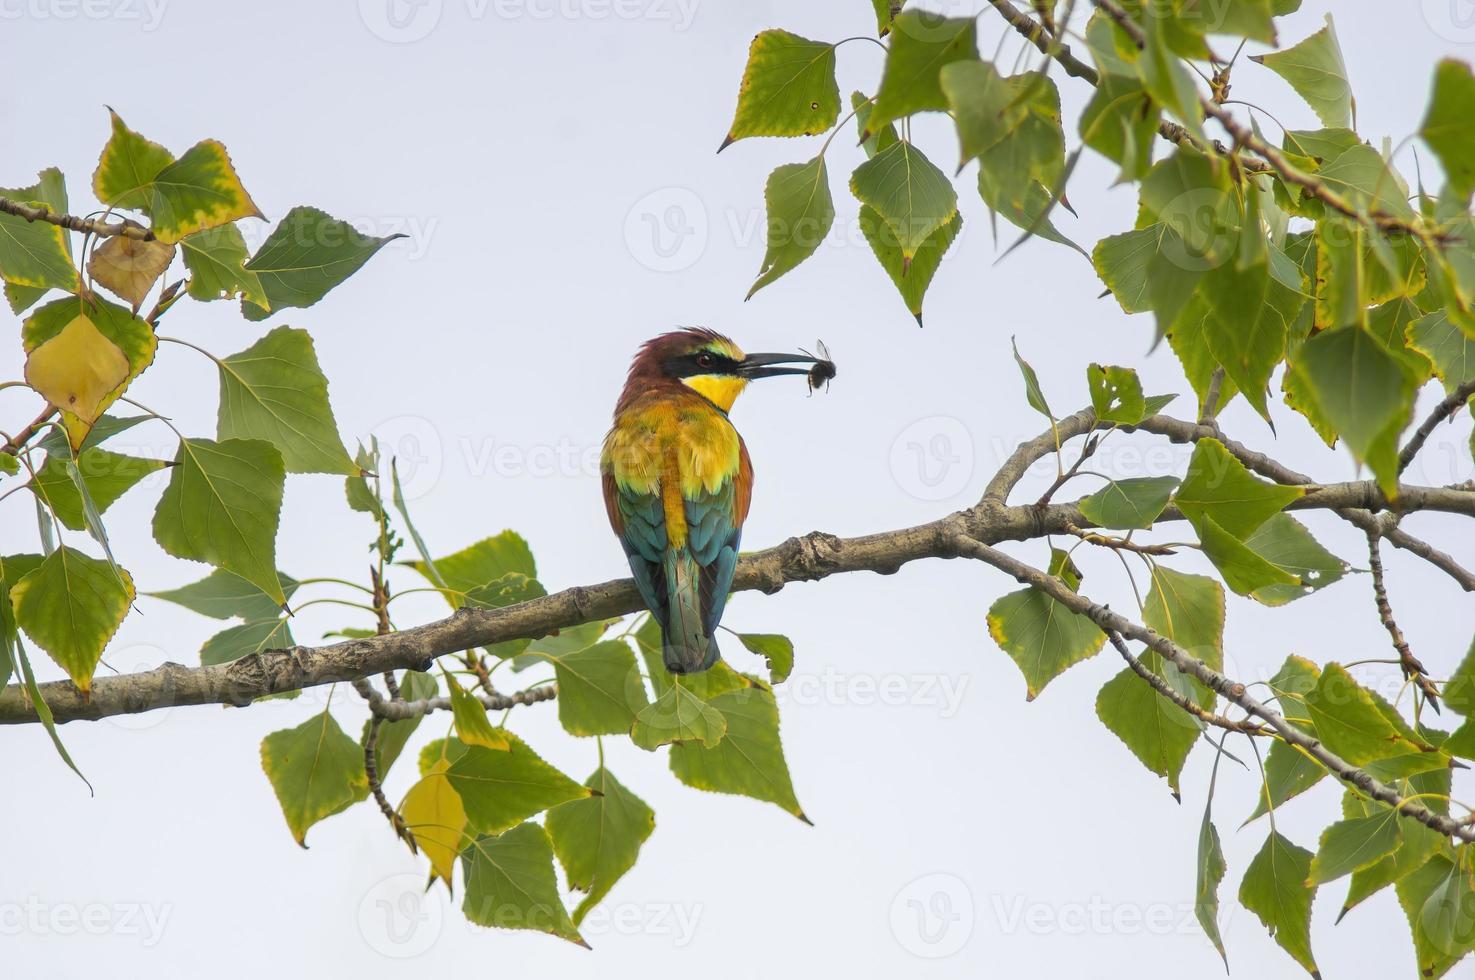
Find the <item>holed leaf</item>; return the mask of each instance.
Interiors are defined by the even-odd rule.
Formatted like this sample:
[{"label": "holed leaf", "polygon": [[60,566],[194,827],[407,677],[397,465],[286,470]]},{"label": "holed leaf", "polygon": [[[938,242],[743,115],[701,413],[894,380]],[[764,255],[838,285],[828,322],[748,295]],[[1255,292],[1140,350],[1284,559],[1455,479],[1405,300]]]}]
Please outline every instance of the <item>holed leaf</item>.
[{"label": "holed leaf", "polygon": [[835,77],[835,45],[810,40],[786,31],[774,29],[761,32],[753,39],[739,92],[738,102],[733,121],[719,151],[739,139],[752,136],[792,136],[813,135],[824,131],[835,124],[840,109],[839,93]]}]

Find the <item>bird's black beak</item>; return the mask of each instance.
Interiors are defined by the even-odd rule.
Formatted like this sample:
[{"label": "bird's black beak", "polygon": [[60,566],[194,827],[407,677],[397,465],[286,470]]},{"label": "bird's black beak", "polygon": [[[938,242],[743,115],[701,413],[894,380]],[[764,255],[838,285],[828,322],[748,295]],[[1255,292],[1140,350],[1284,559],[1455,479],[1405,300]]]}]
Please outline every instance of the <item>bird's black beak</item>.
[{"label": "bird's black beak", "polygon": [[[806,375],[810,373],[812,365],[820,363],[820,359],[808,355],[785,353],[757,353],[747,355],[737,366],[737,372],[745,378],[753,379],[785,375]],[[803,367],[786,367],[780,365],[799,365],[807,365]]]}]

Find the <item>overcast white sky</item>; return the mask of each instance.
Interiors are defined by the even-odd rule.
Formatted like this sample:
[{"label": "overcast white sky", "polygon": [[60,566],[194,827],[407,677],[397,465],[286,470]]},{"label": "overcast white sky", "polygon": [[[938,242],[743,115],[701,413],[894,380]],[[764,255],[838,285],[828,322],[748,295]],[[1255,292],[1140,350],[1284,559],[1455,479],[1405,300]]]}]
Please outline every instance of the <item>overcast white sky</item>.
[{"label": "overcast white sky", "polygon": [[[318,306],[271,319],[311,330],[345,438],[373,433],[417,462],[407,480],[422,531],[441,554],[510,526],[529,538],[549,589],[626,574],[601,506],[594,457],[633,348],[672,325],[707,324],[755,351],[828,343],[841,369],[829,395],[808,398],[798,379],[758,385],[734,411],[758,471],[748,548],[814,529],[848,535],[910,525],[972,503],[1003,454],[1042,425],[1027,407],[1008,343],[1014,334],[1061,412],[1085,403],[1084,365],[1093,360],[1138,364],[1151,391],[1189,391],[1167,349],[1146,357],[1152,323],[1123,316],[1078,254],[1035,241],[998,264],[984,208],[962,180],[965,231],[938,273],[919,332],[859,235],[845,182],[859,152],[841,137],[829,154],[838,230],[809,263],[743,304],[762,255],[761,185],[773,166],[811,157],[816,141],[746,140],[719,155],[750,37],[771,25],[827,40],[874,30],[870,3],[676,0],[340,0],[312,5],[279,0],[3,0],[2,184],[22,184],[45,165],[64,168],[77,211],[108,128],[104,102],[176,153],[205,136],[223,140],[254,199],[271,219],[306,203],[400,240]],[[1094,716],[1095,691],[1121,667],[1110,652],[1070,671],[1028,705],[1021,676],[985,633],[987,605],[1015,584],[982,566],[938,562],[734,598],[727,624],[794,637],[798,668],[781,696],[788,763],[812,829],[770,805],[683,788],[656,757],[608,739],[609,767],[657,810],[657,833],[584,931],[594,953],[540,935],[472,929],[438,892],[419,898],[422,870],[367,804],[313,828],[307,852],[294,846],[257,759],[262,736],[308,718],[328,692],[245,710],[190,708],[64,728],[67,745],[98,791],[91,800],[35,727],[0,733],[8,774],[0,836],[0,960],[15,977],[117,976],[403,975],[492,970],[510,975],[776,977],[813,969],[853,977],[1213,976],[1222,966],[1192,919],[1194,848],[1211,758],[1202,748],[1188,762],[1181,807]],[[1364,136],[1400,140],[1418,126],[1436,58],[1475,55],[1475,25],[1460,0],[1393,5],[1335,4]],[[1229,672],[1263,680],[1293,651],[1319,660],[1387,656],[1364,576],[1277,612],[1230,599]],[[362,577],[368,529],[329,476],[291,477],[278,554],[289,574]],[[1294,977],[1299,971],[1232,896],[1267,827],[1239,827],[1259,780],[1233,766],[1221,772],[1215,808],[1231,871],[1221,891],[1223,930],[1236,976]],[[1328,978],[1411,970],[1409,937],[1390,889],[1332,927],[1345,885],[1332,884],[1317,899],[1313,945]],[[1447,675],[1470,641],[1470,600],[1437,573],[1391,553],[1391,590],[1414,648],[1437,675]],[[106,654],[119,671],[175,660],[189,665],[218,624],[145,597]],[[197,353],[167,345],[132,394],[196,435],[213,432],[215,373]],[[162,555],[147,529],[160,484],[132,492],[109,512],[115,550],[144,590],[188,583],[206,570]],[[1061,226],[1085,246],[1130,224],[1136,196],[1088,153],[1070,190],[1080,216]],[[1320,449],[1301,420],[1277,403],[1278,439],[1239,403],[1224,419],[1236,434],[1332,481],[1354,475],[1349,457]],[[245,348],[264,331],[221,305],[180,304],[168,329],[221,355]],[[532,707],[513,723],[548,759],[581,779],[595,766],[594,744],[562,735],[553,711]],[[1235,96],[1271,104],[1290,127],[1315,123],[1278,79],[1248,63],[1235,73]],[[1280,812],[1280,828],[1305,847],[1337,813],[1337,789],[1325,784]],[[1180,471],[1187,457],[1124,438],[1097,465],[1116,476]],[[1466,420],[1438,436],[1416,478],[1438,483],[1470,477]],[[841,87],[875,89],[881,52],[858,43],[840,49]],[[19,494],[0,507],[6,552],[36,548],[33,514]],[[1132,603],[1115,560],[1084,558],[1088,592],[1124,607]],[[942,165],[953,160],[954,138],[939,117],[916,124],[917,140]],[[353,621],[316,605],[295,628],[304,642]],[[1360,566],[1360,534],[1315,519],[1322,540]],[[1318,28],[1331,2],[1312,0],[1282,28],[1291,42]],[[172,454],[166,430],[144,425],[121,440],[137,453]],[[332,709],[356,733],[365,713],[344,687]],[[1408,524],[1459,550],[1447,523],[1421,515]],[[0,376],[20,376],[20,343],[0,344]],[[416,596],[398,613],[403,624],[442,614]],[[12,424],[34,410],[13,393],[1,408]],[[388,782],[398,800],[414,769],[403,761]],[[1000,25],[982,17],[981,49],[992,52]],[[1068,118],[1085,95],[1065,85]],[[1042,561],[1042,543],[1014,550]]]}]

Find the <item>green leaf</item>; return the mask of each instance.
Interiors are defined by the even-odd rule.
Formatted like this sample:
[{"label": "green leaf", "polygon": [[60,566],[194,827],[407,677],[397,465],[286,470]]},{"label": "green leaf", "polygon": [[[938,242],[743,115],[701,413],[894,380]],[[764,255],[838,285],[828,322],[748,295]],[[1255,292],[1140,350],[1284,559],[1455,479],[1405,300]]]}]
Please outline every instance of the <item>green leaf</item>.
[{"label": "green leaf", "polygon": [[1282,77],[1307,102],[1326,127],[1355,128],[1355,103],[1347,77],[1347,72],[1330,13],[1326,17],[1326,26],[1291,48],[1265,55],[1255,55],[1250,57]]},{"label": "green leaf", "polygon": [[1205,556],[1214,564],[1228,586],[1239,595],[1249,595],[1271,587],[1296,585],[1299,580],[1293,575],[1273,565],[1244,544],[1242,540],[1226,530],[1212,518],[1197,519],[1195,524]]},{"label": "green leaf", "polygon": [[[1154,689],[1131,669],[1125,668],[1102,687],[1096,699],[1096,714],[1104,725],[1124,743],[1149,771],[1166,778],[1175,797],[1180,793],[1179,778],[1187,757],[1200,735],[1200,722]],[[1169,684],[1206,709],[1212,707],[1215,695],[1182,674],[1153,651],[1147,650],[1139,658],[1144,667],[1167,680]]]},{"label": "green leaf", "polygon": [[1087,367],[1087,380],[1093,407],[1098,420],[1125,425],[1136,425],[1146,417],[1146,405],[1142,387],[1135,370],[1126,367],[1092,364]]},{"label": "green leaf", "polygon": [[169,481],[154,515],[153,535],[162,548],[175,557],[208,563],[235,573],[258,587],[281,606],[287,601],[275,567],[275,546],[285,475],[281,455],[271,444],[256,439],[216,441],[182,438]]},{"label": "green leaf", "polygon": [[1414,321],[1406,327],[1409,344],[1428,358],[1447,393],[1451,393],[1466,381],[1475,380],[1475,339],[1450,320],[1446,310],[1438,310]]},{"label": "green leaf", "polygon": [[1179,509],[1195,524],[1209,517],[1231,536],[1242,540],[1304,493],[1301,488],[1283,486],[1258,479],[1216,439],[1203,439],[1196,444],[1186,476],[1175,497]]},{"label": "green leaf", "polygon": [[200,657],[202,665],[210,666],[229,662],[263,650],[285,648],[294,645],[288,616],[279,616],[250,620],[244,623],[228,627],[211,637],[201,646]]},{"label": "green leaf", "polygon": [[327,381],[319,366],[310,334],[303,330],[280,325],[245,350],[218,361],[220,390],[217,433],[220,439],[261,439],[274,445],[280,451],[288,473],[320,472],[352,475],[360,472],[342,444],[328,399]]},{"label": "green leaf", "polygon": [[[1415,821],[1403,821],[1400,829],[1401,841],[1392,854],[1352,874],[1347,894],[1342,904],[1339,919],[1354,907],[1391,884],[1398,882],[1423,866],[1440,847],[1442,839],[1436,832]],[[1349,813],[1344,797],[1344,815],[1370,816],[1380,804],[1371,801],[1358,800],[1357,814]]]},{"label": "green leaf", "polygon": [[865,156],[869,158],[897,141],[898,137],[894,124],[888,123],[869,135],[867,126],[871,114],[873,99],[868,99],[861,91],[853,91],[851,97],[851,104],[855,114],[857,130]]},{"label": "green leaf", "polygon": [[613,640],[598,643],[560,656],[543,655],[553,664],[557,681],[559,719],[565,730],[576,736],[628,734],[640,713],[649,703],[634,655],[626,642]]},{"label": "green leaf", "polygon": [[1225,616],[1225,597],[1222,587],[1212,578],[1180,572],[1158,564],[1152,568],[1152,586],[1144,605],[1144,623],[1216,670],[1222,669]]},{"label": "green leaf", "polygon": [[1461,200],[1467,201],[1475,187],[1475,127],[1470,126],[1470,120],[1475,117],[1475,79],[1469,63],[1446,57],[1437,65],[1428,109],[1420,129],[1420,135],[1438,158],[1445,172],[1448,185]]},{"label": "green leaf", "polygon": [[839,115],[840,101],[835,75],[835,45],[813,41],[782,30],[773,29],[758,33],[752,42],[739,91],[738,103],[732,123],[719,151],[739,139],[752,136],[798,136],[819,134],[834,125]]},{"label": "green leaf", "polygon": [[514,734],[504,732],[510,748],[504,751],[470,745],[464,754],[453,763],[447,774],[452,785],[463,801],[470,826],[480,833],[497,834],[542,811],[565,802],[590,796],[590,791],[544,761]]},{"label": "green leaf", "polygon": [[1057,193],[1064,193],[1065,161],[1059,94],[1054,82],[1041,73],[1031,72],[1006,78],[1015,110],[1009,118],[1014,124],[1008,136],[981,153],[978,186],[980,196],[992,211],[1032,235],[1082,250],[1057,230],[1048,218]]},{"label": "green leaf", "polygon": [[412,566],[434,584],[451,590],[444,595],[453,608],[459,608],[465,601],[465,594],[514,573],[536,579],[536,564],[527,542],[514,531],[504,530],[497,535],[485,538],[459,551],[428,563],[424,559],[412,562]]},{"label": "green leaf", "polygon": [[1462,855],[1430,891],[1419,913],[1417,932],[1421,933],[1431,948],[1449,956],[1460,957],[1469,952],[1475,940],[1475,878]]},{"label": "green leaf", "polygon": [[[377,775],[383,780],[402,753],[411,736],[419,726],[424,715],[415,715],[410,718],[380,722],[375,743],[375,761]],[[407,703],[436,697],[439,689],[433,676],[419,671],[405,670],[400,674],[399,685],[401,695]],[[371,721],[366,720],[360,743],[365,745]]]},{"label": "green leaf", "polygon": [[248,320],[261,320],[273,312],[292,307],[308,308],[354,273],[386,243],[404,236],[399,234],[382,237],[369,236],[315,208],[299,206],[290,210],[246,265],[245,270],[256,275],[269,303],[265,306],[244,297],[241,309]]},{"label": "green leaf", "polygon": [[1025,381],[1026,399],[1029,406],[1050,420],[1054,424],[1055,418],[1044,396],[1037,374],[1031,365],[1023,359],[1019,353],[1015,338],[1011,336],[1011,345],[1015,361]]},{"label": "green leaf", "polygon": [[630,730],[631,739],[639,747],[652,751],[664,744],[697,741],[708,747],[716,746],[724,736],[727,729],[726,717],[720,711],[678,681],[665,688],[655,702],[648,704],[638,712]]},{"label": "green leaf", "polygon": [[774,634],[738,634],[738,638],[749,651],[764,658],[769,672],[769,679],[772,684],[780,683],[788,678],[792,670],[794,661],[794,650],[792,641],[786,636]]},{"label": "green leaf", "polygon": [[[10,285],[39,289],[58,288],[74,293],[80,286],[79,276],[71,256],[68,234],[65,229],[44,221],[32,222],[18,216],[0,213],[0,276]],[[64,180],[59,170],[50,167],[39,174],[37,183],[23,188],[0,188],[0,196],[33,206],[43,206],[54,213],[66,213],[67,201]]]},{"label": "green leaf", "polygon": [[884,37],[890,32],[896,16],[900,12],[905,0],[872,0],[878,26],[878,37]]},{"label": "green leaf", "polygon": [[1420,977],[1437,978],[1444,976],[1468,951],[1466,947],[1452,941],[1463,931],[1453,926],[1462,918],[1467,931],[1469,922],[1475,921],[1463,900],[1462,889],[1456,875],[1468,874],[1442,854],[1436,854],[1420,867],[1396,883],[1397,897],[1409,923]]},{"label": "green leaf", "polygon": [[1154,223],[1145,227],[1101,239],[1092,251],[1092,263],[1098,275],[1127,314],[1153,310],[1154,302],[1148,290],[1152,282],[1149,271],[1151,261],[1162,249],[1165,237],[1173,232],[1164,223]]},{"label": "green leaf", "polygon": [[[237,617],[250,621],[276,617],[281,612],[280,605],[254,584],[224,569],[216,569],[203,579],[175,589],[145,594],[183,606],[199,614],[221,620]],[[278,571],[278,579],[282,585],[285,598],[290,598],[297,588],[296,580]]]},{"label": "green leaf", "polygon": [[193,298],[202,301],[241,298],[247,302],[264,308],[270,305],[258,276],[244,267],[250,256],[243,236],[236,224],[225,224],[186,236],[179,243],[186,268],[190,273],[186,292]]},{"label": "green leaf", "polygon": [[1475,715],[1475,640],[1472,641],[1467,653],[1451,675],[1449,681],[1440,688],[1446,705],[1461,715],[1470,716]]},{"label": "green leaf", "polygon": [[1328,216],[1319,222],[1316,229],[1314,326],[1324,329],[1366,325],[1365,231],[1360,224],[1337,216]]},{"label": "green leaf", "polygon": [[900,293],[908,309],[921,325],[924,296],[944,256],[961,230],[962,218],[958,213],[924,240],[909,261],[904,256],[899,239],[894,231],[876,211],[863,204],[859,211],[859,225],[874,254]]},{"label": "green leaf", "polygon": [[[1288,743],[1277,740],[1271,743],[1265,762],[1265,786],[1255,809],[1245,822],[1249,823],[1267,812],[1272,806],[1277,807],[1308,789],[1326,776],[1327,770],[1301,751]],[[1315,687],[1320,677],[1320,667],[1304,658],[1292,654],[1268,683],[1281,713],[1298,728],[1315,737],[1316,728],[1305,705],[1305,695]]]},{"label": "green leaf", "polygon": [[509,751],[511,742],[505,729],[492,726],[485,706],[474,696],[461,687],[454,674],[446,670],[444,674],[450,698],[455,732],[460,741],[468,746],[477,746],[496,751]]},{"label": "green leaf", "polygon": [[1133,478],[1110,482],[1103,488],[1080,501],[1081,514],[1096,526],[1109,529],[1150,529],[1165,508],[1172,493],[1179,483],[1177,477],[1158,477],[1154,478]]},{"label": "green leaf", "polygon": [[915,147],[906,141],[898,141],[859,166],[851,177],[850,186],[855,196],[879,215],[894,234],[902,253],[904,269],[928,239],[954,217],[958,210],[956,193],[950,180]]},{"label": "green leaf", "polygon": [[1029,108],[1018,100],[1018,91],[991,63],[974,59],[949,62],[940,72],[939,82],[954,119],[960,143],[959,171],[970,161],[1009,137],[1025,120]]},{"label": "green leaf", "polygon": [[[94,447],[146,420],[150,417],[142,415],[126,417],[103,415],[95,422],[77,450],[78,453]],[[70,443],[66,432],[52,428],[36,446],[50,454],[70,455]]]},{"label": "green leaf", "polygon": [[149,212],[154,203],[153,184],[159,173],[175,161],[172,153],[162,146],[146,139],[126,126],[120,116],[110,109],[111,135],[102,153],[93,176],[93,189],[98,200],[110,207]]},{"label": "green leaf", "polygon": [[770,174],[765,189],[765,200],[767,211],[767,247],[759,275],[747,294],[747,298],[793,269],[814,253],[831,230],[835,214],[824,157],[818,156],[807,163],[780,166]]},{"label": "green leaf", "polygon": [[778,709],[771,690],[759,682],[751,681],[748,686],[712,697],[709,705],[726,719],[726,735],[713,746],[699,741],[687,741],[674,745],[670,751],[670,767],[675,776],[686,785],[705,790],[746,796],[774,804],[809,824],[795,796],[780,739]]},{"label": "green leaf", "polygon": [[553,849],[543,828],[533,823],[524,823],[498,836],[483,836],[470,843],[461,854],[466,893],[463,902],[463,912],[467,919],[480,925],[509,929],[528,929],[550,934],[588,948],[560,901],[553,863]]},{"label": "green leaf", "polygon": [[1143,18],[1145,43],[1136,64],[1137,75],[1143,87],[1160,106],[1178,119],[1201,144],[1205,141],[1202,124],[1203,112],[1194,78],[1176,52],[1170,49],[1164,26],[1165,18],[1154,15]]},{"label": "green leaf", "polygon": [[9,594],[16,622],[68,675],[84,694],[90,690],[91,679],[104,649],[126,615],[135,593],[132,581],[125,571],[64,545],[51,552],[33,568],[9,583]]},{"label": "green leaf", "polygon": [[366,798],[369,790],[360,745],[344,733],[330,713],[325,710],[297,727],[278,731],[266,736],[261,743],[262,766],[276,794],[293,837],[304,848],[308,828]]},{"label": "green leaf", "polygon": [[1385,494],[1396,497],[1398,478],[1398,455],[1397,438],[1411,415],[1415,384],[1409,368],[1389,353],[1365,328],[1355,327],[1322,331],[1302,346],[1290,368],[1302,377],[1320,413],[1345,441],[1355,458],[1371,468]]},{"label": "green leaf", "polygon": [[584,782],[596,795],[564,804],[549,811],[545,823],[554,850],[567,875],[570,889],[587,893],[573,912],[573,924],[578,925],[592,908],[604,898],[616,882],[635,865],[641,847],[655,829],[655,815],[646,803],[624,786],[602,765]]},{"label": "green leaf", "polygon": [[1397,756],[1420,753],[1421,747],[1399,732],[1380,710],[1368,691],[1356,682],[1341,665],[1333,663],[1325,667],[1316,686],[1305,695],[1304,702],[1320,739],[1327,748],[1353,765],[1359,766]]},{"label": "green leaf", "polygon": [[927,11],[905,10],[895,18],[890,43],[874,108],[868,123],[869,132],[874,132],[885,124],[920,111],[948,109],[948,101],[941,84],[940,74],[943,66],[956,61],[977,59],[976,23],[973,17],[950,19]]},{"label": "green leaf", "polygon": [[1310,853],[1273,830],[1245,873],[1239,893],[1239,900],[1244,907],[1254,913],[1269,930],[1276,943],[1312,975],[1319,976],[1310,944],[1310,914],[1316,888],[1306,884],[1312,858]]},{"label": "green leaf", "polygon": [[1271,564],[1298,579],[1300,584],[1280,584],[1267,586],[1252,592],[1253,598],[1269,606],[1279,606],[1311,594],[1341,579],[1350,566],[1324,548],[1299,521],[1287,514],[1281,513],[1273,516],[1244,541],[1246,546]]},{"label": "green leaf", "polygon": [[1394,851],[1401,841],[1397,811],[1385,807],[1381,812],[1336,823],[1328,827],[1321,836],[1318,851],[1310,866],[1307,884],[1318,885],[1358,871],[1377,863]]},{"label": "green leaf", "polygon": [[[116,454],[100,449],[87,449],[76,457],[75,466],[97,511],[104,512],[122,495],[141,480],[167,465],[165,461]],[[48,455],[43,465],[37,470],[32,486],[35,493],[49,503],[60,521],[72,530],[83,530],[87,527],[82,496],[67,471],[71,459],[53,453]]]},{"label": "green leaf", "polygon": [[198,143],[156,174],[152,183],[152,200],[149,208],[154,236],[163,244],[174,244],[192,233],[226,224],[244,217],[263,217],[245,190],[234,170],[224,146],[216,140],[208,139]]},{"label": "green leaf", "polygon": [[1242,270],[1237,262],[1227,262],[1205,274],[1201,286],[1210,311],[1204,322],[1205,338],[1213,355],[1261,417],[1270,418],[1266,395],[1272,373],[1285,355],[1287,334],[1305,300],[1298,269],[1282,254],[1277,261],[1262,262]]},{"label": "green leaf", "polygon": [[1227,868],[1217,831],[1206,808],[1201,824],[1197,847],[1196,866],[1195,913],[1198,922],[1225,962],[1227,970],[1227,957],[1217,920],[1219,906],[1218,889],[1223,880]]},{"label": "green leaf", "polygon": [[1033,586],[1000,597],[989,610],[987,622],[991,637],[1021,669],[1027,683],[1027,700],[1033,700],[1051,680],[1073,665],[1098,653],[1105,642],[1105,634],[1089,619],[1068,609],[1048,594]]},{"label": "green leaf", "polygon": [[1138,180],[1146,174],[1152,163],[1152,150],[1160,117],[1160,108],[1138,80],[1115,74],[1104,74],[1091,100],[1083,111],[1079,123],[1079,132],[1085,144],[1121,166],[1118,182]]}]

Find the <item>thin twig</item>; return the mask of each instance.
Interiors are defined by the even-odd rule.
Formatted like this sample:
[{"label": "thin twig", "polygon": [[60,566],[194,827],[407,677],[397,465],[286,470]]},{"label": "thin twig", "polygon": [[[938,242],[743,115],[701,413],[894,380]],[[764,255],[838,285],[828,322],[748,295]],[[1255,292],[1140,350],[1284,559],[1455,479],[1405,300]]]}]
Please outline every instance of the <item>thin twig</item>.
[{"label": "thin twig", "polygon": [[140,241],[152,241],[155,237],[150,230],[134,224],[119,223],[115,224],[96,219],[57,213],[44,205],[34,206],[0,196],[0,212],[22,218],[29,222],[41,221],[73,231],[104,237],[122,236]]},{"label": "thin twig", "polygon": [[1169,638],[1136,623],[1070,589],[1063,582],[988,545],[962,537],[955,542],[958,553],[993,565],[1022,583],[1041,590],[1070,611],[1091,620],[1106,633],[1116,632],[1145,644],[1253,717],[1259,718],[1284,741],[1298,748],[1349,786],[1444,835],[1475,843],[1475,827],[1464,825],[1444,814],[1436,813],[1412,799],[1408,799],[1361,768],[1352,765],[1325,747],[1321,740],[1297,728],[1281,714],[1249,694],[1245,685],[1208,666]]},{"label": "thin twig", "polygon": [[1172,687],[1163,677],[1148,668],[1132,653],[1119,633],[1115,631],[1107,631],[1107,636],[1131,669],[1157,692],[1181,709],[1208,724],[1228,731],[1253,736],[1268,734],[1264,727],[1248,720],[1234,720],[1208,710]]},{"label": "thin twig", "polygon": [[1439,425],[1456,414],[1475,394],[1475,379],[1471,379],[1460,385],[1438,404],[1428,417],[1419,427],[1400,453],[1398,472],[1402,473],[1413,461],[1428,439]]},{"label": "thin twig", "polygon": [[1387,593],[1383,566],[1380,549],[1380,534],[1371,531],[1367,534],[1369,557],[1369,563],[1376,607],[1381,621],[1390,636],[1392,644],[1399,655],[1399,661],[1404,677],[1412,681],[1437,711],[1439,704],[1439,693],[1437,687],[1429,678],[1423,664],[1416,658],[1395,618]]}]

